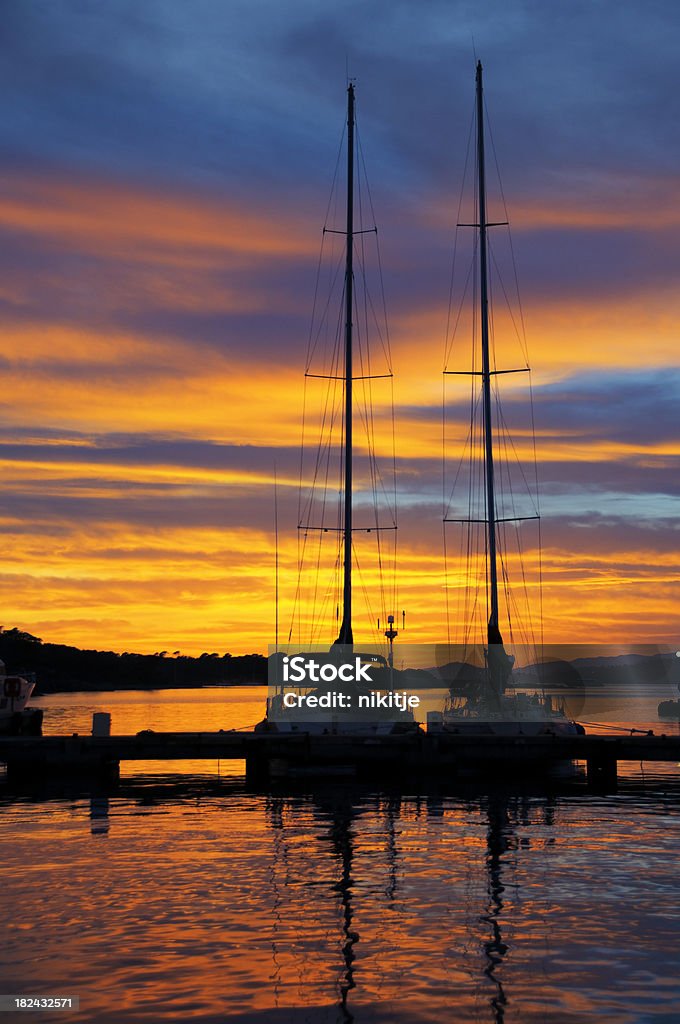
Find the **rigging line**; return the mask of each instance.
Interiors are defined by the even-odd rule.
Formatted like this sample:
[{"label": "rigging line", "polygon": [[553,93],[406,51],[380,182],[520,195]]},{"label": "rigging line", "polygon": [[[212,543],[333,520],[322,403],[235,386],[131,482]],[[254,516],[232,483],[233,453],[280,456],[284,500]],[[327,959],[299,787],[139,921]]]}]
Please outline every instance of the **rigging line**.
[{"label": "rigging line", "polygon": [[[380,287],[380,292],[382,303],[382,316],[380,320],[374,307],[370,290],[366,288],[366,294],[370,307],[378,338],[379,338],[389,373],[393,372],[389,338],[389,324],[387,313],[377,224],[374,212],[369,180],[367,174],[361,141],[358,139],[357,151],[358,181],[358,192],[362,203],[362,183],[367,195],[373,228],[369,229],[375,236],[375,251]],[[363,206],[360,206],[360,216],[363,226]],[[362,244],[362,254],[365,252]]]},{"label": "rigging line", "polygon": [[318,328],[315,335],[311,338],[311,327],[310,331],[310,343],[308,349],[308,357],[305,367],[305,373],[309,374],[315,356],[321,340],[322,333],[325,329],[327,335],[329,324],[328,313],[336,291],[338,282],[341,278],[344,265],[344,258],[341,253],[335,260],[335,268],[333,272],[333,265],[329,263],[328,273],[327,296],[325,306],[318,319]]},{"label": "rigging line", "polygon": [[[478,233],[473,234],[472,254],[456,316],[453,331],[451,333],[451,319],[459,236],[459,226],[470,162],[471,141],[475,120],[475,109],[473,104],[467,143],[463,179],[461,185],[455,228],[447,317],[445,349],[445,369],[451,355],[472,279],[472,361],[474,370],[476,361],[475,339],[477,332],[477,265]],[[457,610],[464,609],[459,619],[464,624],[463,639],[467,643],[476,604],[477,584],[474,590],[471,585],[473,573],[472,555],[479,537],[475,543],[475,527],[470,523],[460,532],[459,565],[464,567],[464,587],[457,587],[456,602]],[[470,381],[470,426],[450,491],[448,506],[450,508],[469,444],[468,478],[470,482],[468,497],[469,520],[473,518],[471,514],[474,499],[475,459],[476,438],[475,433],[475,396],[474,379]],[[445,413],[446,405],[445,384],[443,390],[443,499],[444,518],[447,511],[447,487],[445,478],[447,441]],[[478,222],[477,176],[473,180],[473,206],[475,213],[474,219]],[[447,585],[447,633],[450,643],[450,604]],[[478,577],[478,567],[474,568],[474,575]]]},{"label": "rigging line", "polygon": [[338,608],[339,590],[337,585],[343,554],[343,545],[340,539],[336,551],[336,557],[327,575],[327,583],[324,595],[317,611],[315,627],[316,631],[315,642],[323,643],[323,636],[337,629],[337,622],[332,624],[332,613],[329,607],[331,603]]},{"label": "rigging line", "polygon": [[[383,614],[385,614],[386,603],[384,569],[383,560],[383,548],[381,532],[378,528],[380,524],[378,484],[378,470],[376,462],[375,448],[374,446],[372,452],[369,452],[369,469],[373,500],[373,507],[376,530],[376,545],[382,609]],[[373,438],[373,445],[376,443]]]},{"label": "rigging line", "polygon": [[533,384],[531,375],[530,373],[529,378],[530,412],[531,414],[531,431],[533,447],[533,457],[535,484],[535,506],[540,519],[540,493],[538,471],[537,449],[536,444],[535,410],[533,392]]},{"label": "rigging line", "polygon": [[[333,436],[333,426],[338,415],[337,402],[337,395],[338,379],[334,374],[327,383],[326,396],[320,426],[318,426],[318,441],[316,447],[316,455],[310,488],[308,502],[305,508],[308,522],[311,515],[311,509],[313,501],[314,490],[324,459],[330,462]],[[342,329],[340,314],[336,329],[335,352],[334,359],[331,369],[336,369],[340,358],[340,337]],[[328,443],[325,442],[325,435],[328,425]]]},{"label": "rigging line", "polygon": [[368,589],[366,585],[364,576],[353,540],[352,542],[352,550],[354,561],[354,566],[364,598],[366,612],[369,631],[373,632],[373,624],[376,618],[371,602]]},{"label": "rigging line", "polygon": [[[468,271],[463,288],[448,346],[445,350],[444,372],[446,372],[448,365],[448,361],[451,356],[454,344],[456,340],[461,317],[466,305],[466,299],[468,292],[471,279],[476,271],[475,265],[477,248],[475,243],[471,257]],[[447,331],[449,329],[447,320]],[[450,313],[447,318],[450,319]]]},{"label": "rigging line", "polygon": [[308,602],[307,607],[309,610],[307,616],[305,637],[307,638],[305,642],[311,646],[317,643],[320,638],[325,609],[325,604],[328,594],[328,582],[325,576],[326,588],[323,599],[313,606]]},{"label": "rigging line", "polygon": [[[526,577],[524,549],[522,543],[521,526],[517,526],[517,543],[520,560],[525,599],[528,614],[530,608],[529,595],[529,590]],[[532,615],[527,614],[526,624],[528,640],[535,649],[536,644],[536,638]]]},{"label": "rigging line", "polygon": [[[333,426],[337,415],[337,398],[338,382],[334,380],[328,382],[326,389],[326,397],[322,420],[312,483],[307,511],[310,518],[312,513],[314,498],[322,466],[325,468],[321,493],[321,522],[325,523],[328,487],[331,459]],[[322,538],[320,533],[316,546],[316,570],[314,576],[313,599],[311,605],[313,619],[317,605],[317,598],[322,549],[321,544]],[[336,327],[336,361],[338,357],[340,327]],[[325,428],[328,421],[328,443],[324,441]],[[312,620],[312,631],[315,626]],[[329,415],[329,404],[331,411]]]},{"label": "rigging line", "polygon": [[511,611],[510,588],[505,555],[506,548],[505,527],[503,524],[500,533],[502,537],[502,542],[499,546],[499,551],[498,551],[501,568],[501,574],[503,581],[503,587],[506,606],[506,612],[510,637],[510,642],[514,644],[513,623]]},{"label": "rigging line", "polygon": [[[320,608],[316,601],[316,589],[313,607],[317,631],[320,638],[325,619],[327,603],[333,595],[337,609],[340,602],[340,567],[342,563],[343,537],[341,530],[342,514],[342,503],[341,499],[344,483],[344,460],[340,457],[337,462],[338,484],[334,491],[339,496],[335,505],[336,539],[336,555],[333,567],[330,571],[326,593]],[[343,448],[345,435],[344,410],[345,381],[335,377],[333,382],[334,414],[333,421],[328,437],[328,456],[324,480],[322,505],[325,524],[326,507],[329,501],[329,488],[331,472],[331,461],[332,439],[336,419],[340,424],[340,452]],[[337,370],[341,362],[344,332],[343,324],[344,292],[343,288],[338,314],[336,338],[336,362],[333,368]],[[319,550],[323,541],[323,533],[319,532]],[[337,395],[340,391],[339,402]]]},{"label": "rigging line", "polygon": [[[376,252],[383,312],[383,321],[385,328],[385,341],[382,340],[382,332],[379,332],[389,371],[392,372],[391,348],[389,334],[389,324],[385,294],[378,230],[375,226]],[[357,134],[358,145],[357,150],[366,190],[372,223],[377,225],[369,179],[366,168],[362,143]]]},{"label": "rigging line", "polygon": [[533,383],[530,373],[529,378],[529,385],[531,420],[531,428],[533,448],[534,475],[535,481],[535,505],[538,516],[538,579],[539,601],[539,637],[540,651],[542,656],[544,644],[544,623],[543,590],[542,543],[541,515],[536,437],[533,391]]},{"label": "rigging line", "polygon": [[[315,337],[313,327],[316,321],[318,294],[320,288],[325,249],[325,233],[323,234],[317,266],[311,319],[307,344],[306,369],[310,367],[312,358],[325,327],[328,323],[328,312],[334,288],[330,286],[324,311],[320,319]],[[304,508],[310,514],[313,497],[313,490],[320,468],[320,461],[323,444],[324,424],[327,417],[329,392],[320,431],[320,445],[317,450],[317,455],[307,507],[303,505],[303,492],[304,458],[306,439],[306,417],[307,383],[305,378],[303,393],[302,436],[300,450],[300,471],[298,493],[298,524],[302,521]],[[290,642],[295,624],[295,612],[298,611],[298,639],[301,627],[301,599],[302,571],[305,559],[307,540],[306,531],[302,538],[298,529],[297,547],[298,551],[298,577],[293,604],[293,612],[289,637]],[[332,206],[335,198],[336,210],[339,196],[338,179],[343,149],[346,127],[343,121],[343,125],[324,222],[324,232],[328,226]],[[334,276],[331,262],[329,266],[329,284],[334,285]],[[338,267],[336,267],[335,280],[337,280]]]},{"label": "rigging line", "polygon": [[[472,433],[474,420],[471,418],[467,434],[453,480],[448,492],[449,493],[448,502],[446,500],[446,495],[444,495],[444,518],[447,518],[452,506],[454,493],[456,489],[460,473],[469,450],[472,446]],[[476,417],[481,399],[481,391],[476,398],[475,404],[471,411],[471,417]],[[467,517],[472,519],[472,516]]]},{"label": "rigging line", "polygon": [[[327,422],[329,422],[329,459],[330,457],[330,442],[332,435],[332,425],[335,417],[332,410],[329,417],[329,403],[332,393],[335,398],[335,393],[331,391],[331,386],[329,382],[326,391],[326,397],[318,429],[318,442],[316,450],[317,454],[309,496],[305,510],[310,516],[314,490],[319,472],[321,461],[324,457],[324,434]],[[339,340],[341,332],[341,314],[336,322],[336,329],[334,341],[334,354],[331,358],[331,369],[336,369],[340,358],[340,345]],[[308,382],[305,378],[305,389]]]},{"label": "rigging line", "polygon": [[[470,595],[470,600],[467,604],[468,614],[464,621],[463,644],[466,649],[470,646],[470,641],[473,631],[477,635],[484,630],[485,622],[481,617],[481,606],[479,600],[480,593],[479,578],[479,574],[477,577],[477,585]],[[476,648],[476,642],[471,645]]]},{"label": "rigging line", "polygon": [[[522,591],[523,603],[521,607],[517,593],[519,587],[512,588],[508,577],[508,593],[507,597],[508,609],[508,618],[513,614],[519,640],[515,641],[514,634],[511,639],[528,649],[530,645],[530,632],[531,624],[528,615],[528,609],[526,583],[522,561],[521,549],[518,544],[518,558],[524,586]],[[511,553],[506,539],[506,566]],[[516,541],[519,535],[519,530],[516,530]],[[513,549],[513,559],[515,553]]]},{"label": "rigging line", "polygon": [[276,460],[274,460],[274,522],[275,544],[275,649],[278,653],[279,645],[279,534],[277,469]]},{"label": "rigging line", "polygon": [[[462,588],[458,587],[456,594],[456,621],[465,623],[467,620],[469,600],[469,584],[471,573],[471,560],[472,526],[469,522],[465,527],[461,528],[459,535],[458,558],[458,571],[464,573]],[[468,455],[468,467],[467,471],[468,483],[468,512],[471,506],[472,494],[472,478],[473,464],[471,452],[474,448],[474,421],[471,419],[468,437],[469,443],[462,451],[460,467],[464,457]],[[468,519],[473,518],[468,514]]]},{"label": "rigging line", "polygon": [[[360,263],[362,287],[363,308],[359,310],[359,297],[355,300],[357,329],[361,321],[362,316],[365,329],[365,341],[360,330],[357,330],[357,336],[360,366],[363,372],[365,368],[367,372],[361,390],[362,402],[359,406],[359,413],[366,432],[368,470],[372,493],[376,527],[379,525],[375,454],[375,428],[373,415],[372,388],[370,379],[371,371],[369,335],[368,323],[367,284],[365,270],[365,245],[362,237]],[[380,586],[381,602],[384,606],[384,587],[380,531],[376,531],[376,544],[378,563],[378,575]]]},{"label": "rigging line", "polygon": [[310,365],[312,357],[312,342],[314,325],[316,321],[316,310],[317,306],[324,250],[324,238],[322,236],[317,265],[317,270],[315,278],[315,286],[312,307],[312,311],[309,328],[306,358],[305,362],[307,366]]},{"label": "rigging line", "polygon": [[[315,292],[312,320],[310,326],[310,336],[308,347],[306,370],[309,370],[324,327],[328,327],[328,307],[333,298],[338,277],[341,268],[344,264],[344,253],[341,247],[337,247],[338,255],[334,272],[333,250],[337,246],[333,237],[328,245],[326,238],[327,229],[324,225],[321,241],[318,277]],[[318,292],[321,280],[321,271],[327,267],[326,298],[326,305],[317,322]],[[336,217],[339,191],[334,184],[331,199],[335,196],[336,202]],[[331,256],[324,261],[324,254],[330,249]],[[318,328],[315,337],[313,333],[314,326],[318,321]],[[329,217],[327,212],[326,222]]]},{"label": "rigging line", "polygon": [[460,221],[465,189],[468,173],[471,142],[475,117],[475,107],[473,103],[467,142],[463,173],[460,190],[454,235],[454,243],[450,278],[445,341],[445,353],[444,364],[447,365],[449,356],[455,335],[455,328],[449,344],[449,336],[451,313],[453,302],[453,293],[455,277],[455,270],[458,244],[459,230],[458,225]]},{"label": "rigging line", "polygon": [[322,260],[324,244],[324,235],[328,222],[329,215],[332,202],[337,189],[337,182],[345,135],[346,128],[343,122],[340,142],[336,159],[335,167],[328,199],[324,220],[324,225],[322,233],[322,243],[320,247],[312,311],[312,316],[310,326],[310,335],[308,341],[307,360],[309,363],[310,355],[310,349],[313,325],[315,321],[315,316],[322,265]]},{"label": "rigging line", "polygon": [[542,659],[544,653],[544,620],[543,597],[543,559],[542,536],[542,525],[539,517],[538,524],[538,582],[539,604],[539,652]]},{"label": "rigging line", "polygon": [[448,647],[451,643],[450,608],[450,602],[448,580],[448,559],[446,537],[446,446],[446,377],[442,374],[442,480],[442,530],[443,564],[444,606]]},{"label": "rigging line", "polygon": [[[464,535],[466,545],[465,562],[465,584],[461,596],[463,631],[463,641],[467,644],[473,624],[474,612],[479,585],[479,528],[470,523],[461,538],[461,555]],[[470,440],[468,475],[469,484],[468,495],[468,518],[472,520],[472,516],[476,491],[476,475],[478,471],[476,454],[479,442],[477,438],[481,428],[475,413],[479,399],[475,397],[475,377],[470,377]],[[478,282],[478,272],[476,259],[473,264],[472,303],[472,369],[476,368],[476,341],[478,330],[477,292]],[[477,235],[472,249],[476,252],[477,246]],[[477,556],[473,566],[473,557],[476,552]]]},{"label": "rigging line", "polygon": [[508,444],[511,448],[515,463],[521,474],[526,487],[526,492],[536,516],[540,519],[540,511],[538,505],[538,495],[533,493],[524,470],[523,463],[519,456],[511,434],[504,416],[502,406],[498,398],[497,411],[499,422],[503,429],[506,437],[506,451]]},{"label": "rigging line", "polygon": [[[321,465],[321,461],[324,457],[324,434],[329,418],[329,402],[332,391],[328,390],[323,414],[318,432],[318,439],[316,464],[314,469],[310,493],[309,504],[313,493],[313,488]],[[339,357],[338,350],[338,335],[340,328],[336,325],[335,354],[336,363]],[[304,459],[304,446],[300,457]],[[332,426],[333,415],[331,412],[330,418]],[[306,379],[305,381],[305,403],[306,401]],[[303,509],[299,510],[301,519]],[[305,417],[306,415],[306,403],[305,405]],[[303,442],[305,439],[303,434]]]},{"label": "rigging line", "polygon": [[[294,595],[290,629],[287,642],[291,642],[295,621],[296,609],[301,614],[298,604],[300,593],[302,574],[302,568],[306,539],[301,538],[297,530],[297,565],[298,569],[296,587]],[[302,510],[303,476],[303,467],[305,443],[306,405],[307,381],[305,377],[303,385],[303,400],[299,470],[298,493],[298,524],[301,519]],[[298,619],[298,636],[300,628],[300,624]]]},{"label": "rigging line", "polygon": [[334,197],[337,201],[339,171],[343,153],[347,126],[345,117],[343,117],[343,124],[340,141],[337,154],[334,172],[333,176],[323,225],[325,230],[328,226],[328,222],[331,207]]},{"label": "rigging line", "polygon": [[[308,603],[311,609],[310,636],[313,641],[314,629],[321,630],[323,623],[323,612],[320,616],[318,601],[318,586],[320,586],[322,554],[323,550],[323,533],[320,529],[315,547],[316,557],[316,562],[313,574],[313,583],[312,600]],[[331,432],[329,436],[328,455],[321,494],[321,523],[326,524],[326,519],[329,489],[329,477],[331,469]]]},{"label": "rigging line", "polygon": [[517,268],[512,237],[512,233],[510,229],[508,210],[501,177],[490,120],[487,113],[487,122],[489,135],[497,176],[501,199],[503,206],[505,219],[508,223],[508,238],[512,264],[519,315],[522,328],[522,337],[524,341],[523,345],[528,363],[528,352],[526,346],[526,329],[518,277]]},{"label": "rigging line", "polygon": [[446,502],[447,486],[446,474],[447,434],[446,429],[447,425],[446,412],[447,414],[446,395],[446,376],[442,373],[442,395],[441,400],[442,404],[441,419],[441,469],[442,491],[442,521],[444,522],[447,516],[447,506]]},{"label": "rigging line", "polygon": [[448,579],[448,558],[446,534],[446,527],[444,521],[442,521],[443,553],[443,566],[444,570],[443,575],[444,589],[445,616],[447,635],[447,644],[450,649],[451,643],[450,610],[449,588]]},{"label": "rigging line", "polygon": [[[469,523],[465,532],[466,549],[465,568],[465,587],[463,591],[463,614],[462,621],[467,627],[463,635],[467,644],[474,620],[474,609],[479,591],[480,571],[480,528],[478,524]],[[474,420],[473,425],[476,431],[471,448],[468,475],[469,482],[468,501],[469,519],[473,518],[472,512],[476,510],[475,501],[479,499],[479,478],[480,469],[476,456],[481,440],[481,424],[479,420]]]},{"label": "rigging line", "polygon": [[497,275],[497,278],[504,296],[506,305],[514,331],[518,341],[527,366],[529,362],[528,357],[528,350],[526,342],[526,337],[520,334],[510,301],[506,290],[504,284],[499,264],[496,260],[495,253],[490,248],[491,259]]},{"label": "rigging line", "polygon": [[[326,510],[328,502],[328,495],[331,464],[331,455],[332,423],[331,425],[328,437],[328,455],[325,466],[325,473],[323,485],[321,508],[321,524],[325,526],[326,518]],[[312,603],[313,615],[317,605],[319,578],[323,540],[323,534],[319,532],[317,547],[317,560],[316,571],[314,579],[314,587]],[[337,418],[337,396],[338,384],[335,380],[332,385],[334,406],[336,410],[336,414],[333,419]],[[319,617],[318,624],[320,630],[323,620],[323,614]],[[329,384],[329,392],[331,387]]]},{"label": "rigging line", "polygon": [[[513,593],[512,600],[519,622],[520,632],[524,631],[524,641],[528,646],[532,629],[531,617],[523,549],[521,541],[521,528],[519,524],[515,529],[514,536],[516,544],[519,566],[522,582],[522,590],[525,613],[520,612],[519,603]],[[509,471],[509,461],[507,457],[507,443],[510,436],[504,432],[502,435],[504,444],[505,461],[504,463],[513,514],[516,510],[515,496],[512,484],[512,477]],[[504,541],[506,553],[506,558],[509,553],[509,546],[507,542],[507,534],[504,523]]]},{"label": "rigging line", "polygon": [[374,305],[370,290],[367,287],[366,294],[366,299],[372,316],[372,320],[376,334],[380,342],[383,353],[386,363],[386,367],[389,374],[393,374],[393,369],[391,359],[391,354],[383,334],[377,312]]},{"label": "rigging line", "polygon": [[[370,475],[372,488],[374,513],[376,528],[380,523],[380,490],[384,495],[389,507],[387,496],[378,461],[376,440],[375,413],[373,398],[373,390],[369,380],[366,390],[368,403],[367,414],[367,426],[370,437],[369,458]],[[376,530],[376,542],[382,611],[383,617],[387,617],[387,602],[384,563],[383,543],[380,531]],[[370,346],[367,345],[367,360],[370,373],[370,365],[371,353]]]},{"label": "rigging line", "polygon": [[[339,243],[335,235],[330,235],[327,240],[325,230],[322,236],[322,245],[324,253],[328,253],[324,260],[325,276],[325,289],[326,301],[322,312],[318,317],[318,328],[312,352],[312,358],[319,344],[324,345],[323,355],[327,358],[329,344],[335,343],[330,341],[331,337],[331,319],[329,315],[329,309],[336,296],[339,287],[344,287],[345,247]],[[338,188],[335,193],[336,204],[335,217],[339,216],[337,210],[340,199]],[[305,369],[308,373],[312,365],[311,358]],[[338,285],[339,280],[343,282],[342,286]]]},{"label": "rigging line", "polygon": [[[392,525],[396,528],[396,515],[392,508],[391,499],[380,466],[377,450],[375,421],[376,417],[372,392],[372,388],[364,382],[363,405],[358,406],[360,420],[366,433],[369,463],[374,501],[377,508],[380,504],[380,493],[384,498],[386,509],[390,514]],[[360,350],[360,360],[364,354]],[[396,476],[395,478],[395,491],[396,489]],[[369,354],[371,349],[367,347]]]},{"label": "rigging line", "polygon": [[[364,305],[363,311],[366,336],[365,344],[360,343],[359,351],[362,370],[364,369],[364,356],[366,360],[366,378],[368,385],[364,382],[363,391],[364,404],[359,409],[369,443],[369,452],[372,459],[371,468],[375,503],[379,505],[378,488],[382,491],[388,508],[390,507],[390,501],[377,457],[377,447],[375,439],[375,411],[372,388],[370,384],[370,379],[372,375],[371,354],[371,347],[368,341],[370,335],[368,309],[367,302],[370,303],[370,293],[368,289],[365,270],[365,259],[361,259],[360,263],[362,274]],[[359,320],[359,315],[357,310],[357,323]],[[395,491],[396,489],[396,473],[395,475]],[[371,303],[371,311],[374,311]],[[375,323],[375,315],[373,321]]]},{"label": "rigging line", "polygon": [[[500,475],[499,479],[503,493],[510,498],[510,509],[514,516],[518,510],[510,467],[509,446],[515,455],[515,460],[526,483],[526,478],[518,458],[511,435],[506,423],[500,399],[500,389],[497,383],[494,389],[495,404],[498,426],[498,434],[501,444]],[[520,635],[525,631],[525,641],[528,645],[531,626],[530,608],[520,532],[518,528],[514,534],[516,542],[518,558],[523,585],[522,589],[526,611],[526,616],[521,615],[518,603],[514,594],[506,591],[506,601],[509,619],[512,606],[516,611],[519,622]],[[507,541],[506,523],[502,525],[502,537],[504,556],[507,561],[510,548]],[[526,617],[526,625],[523,624]]]},{"label": "rigging line", "polygon": [[324,573],[325,588],[321,589],[321,597],[315,606],[311,607],[311,615],[308,622],[309,638],[307,642],[311,645],[323,642],[323,635],[328,631],[325,625],[329,601],[334,597],[335,586],[334,582],[336,565],[339,556],[336,550],[336,561],[328,567],[328,571]]}]

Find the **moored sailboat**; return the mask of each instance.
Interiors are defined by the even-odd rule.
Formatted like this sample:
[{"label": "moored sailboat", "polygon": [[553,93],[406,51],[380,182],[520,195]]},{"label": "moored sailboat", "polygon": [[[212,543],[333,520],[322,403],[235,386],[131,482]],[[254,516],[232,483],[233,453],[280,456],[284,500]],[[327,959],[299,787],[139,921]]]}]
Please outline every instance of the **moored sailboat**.
[{"label": "moored sailboat", "polygon": [[[338,560],[341,568],[341,618],[337,637],[329,649],[316,644],[314,650],[296,649],[294,654],[290,644],[270,656],[270,693],[265,720],[255,728],[261,731],[361,734],[385,734],[415,730],[418,726],[405,700],[393,692],[395,675],[393,667],[392,644],[397,635],[392,614],[387,616],[388,628],[384,634],[389,644],[388,657],[374,650],[355,649],[353,622],[353,534],[358,531],[380,534],[382,526],[358,527],[354,525],[354,459],[355,381],[367,382],[375,377],[392,375],[371,373],[370,360],[364,365],[365,354],[360,350],[359,375],[355,371],[355,331],[354,258],[355,236],[375,232],[375,228],[355,231],[355,95],[354,84],[350,81],[347,91],[347,136],[346,213],[344,232],[324,227],[324,234],[345,234],[342,346],[328,374],[305,374],[341,383],[344,391],[341,416],[340,505],[338,525],[300,523],[298,529],[340,535],[341,543]],[[300,665],[314,665],[315,669],[296,687],[289,685],[289,662],[296,669]],[[322,443],[329,452],[333,444],[329,439]],[[371,471],[375,472],[375,460],[371,458]],[[395,524],[386,529],[397,529]]]},{"label": "moored sailboat", "polygon": [[451,694],[443,711],[428,713],[428,732],[445,731],[476,734],[575,734],[584,731],[582,727],[568,718],[563,709],[549,694],[513,692],[512,676],[515,657],[507,651],[502,632],[499,602],[499,568],[507,580],[507,566],[501,563],[499,547],[499,525],[539,518],[538,513],[527,516],[505,514],[498,506],[496,462],[496,441],[492,403],[492,380],[496,375],[521,371],[498,369],[492,363],[491,342],[488,229],[508,222],[490,222],[487,215],[484,111],[482,65],[478,61],[476,71],[476,174],[477,218],[473,224],[458,225],[475,228],[477,232],[476,269],[479,279],[479,304],[476,311],[479,325],[479,353],[473,351],[473,368],[469,371],[444,371],[468,374],[481,384],[481,394],[473,395],[471,410],[479,409],[481,414],[479,435],[480,463],[477,478],[481,483],[483,495],[480,514],[454,519],[444,514],[445,522],[454,521],[482,531],[481,540],[487,613],[483,635],[477,638],[479,672],[472,672],[475,682],[464,695]]}]

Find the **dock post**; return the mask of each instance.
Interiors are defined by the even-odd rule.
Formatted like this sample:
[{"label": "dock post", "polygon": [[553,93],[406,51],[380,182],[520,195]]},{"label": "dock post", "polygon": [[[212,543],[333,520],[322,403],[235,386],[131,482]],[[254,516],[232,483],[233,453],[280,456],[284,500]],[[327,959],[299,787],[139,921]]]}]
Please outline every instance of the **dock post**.
[{"label": "dock post", "polygon": [[587,783],[589,789],[602,793],[612,793],[617,791],[617,761],[615,757],[601,755],[587,759]]},{"label": "dock post", "polygon": [[257,787],[268,782],[270,774],[269,769],[269,759],[265,756],[252,754],[246,758],[246,784]]}]

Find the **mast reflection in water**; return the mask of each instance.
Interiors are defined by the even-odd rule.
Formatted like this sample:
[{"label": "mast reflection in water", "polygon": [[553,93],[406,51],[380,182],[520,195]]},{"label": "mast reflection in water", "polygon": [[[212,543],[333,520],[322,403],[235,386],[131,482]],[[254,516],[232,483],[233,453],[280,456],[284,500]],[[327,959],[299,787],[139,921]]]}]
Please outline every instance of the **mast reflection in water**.
[{"label": "mast reflection in water", "polygon": [[488,874],[488,893],[489,901],[486,912],[479,920],[491,926],[491,937],[483,945],[488,962],[483,971],[497,989],[491,999],[494,1021],[503,1022],[507,1000],[500,977],[500,967],[508,950],[501,934],[501,917],[504,905],[503,900],[504,887],[502,881],[503,856],[508,850],[508,835],[509,821],[507,809],[507,801],[501,797],[490,797],[488,804],[488,821],[486,866]]}]

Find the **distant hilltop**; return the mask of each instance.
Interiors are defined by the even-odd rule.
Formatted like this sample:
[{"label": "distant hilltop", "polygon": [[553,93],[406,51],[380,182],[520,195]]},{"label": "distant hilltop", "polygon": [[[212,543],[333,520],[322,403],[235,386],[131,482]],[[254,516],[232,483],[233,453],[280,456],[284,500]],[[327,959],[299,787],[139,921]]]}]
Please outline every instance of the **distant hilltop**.
[{"label": "distant hilltop", "polygon": [[170,655],[164,651],[149,655],[80,649],[76,647],[46,642],[18,628],[0,629],[0,657],[9,672],[16,674],[34,674],[36,679],[36,695],[58,692],[139,689],[191,688],[207,685],[267,684],[267,658],[258,654],[234,656],[228,654],[204,653],[197,657]]}]

